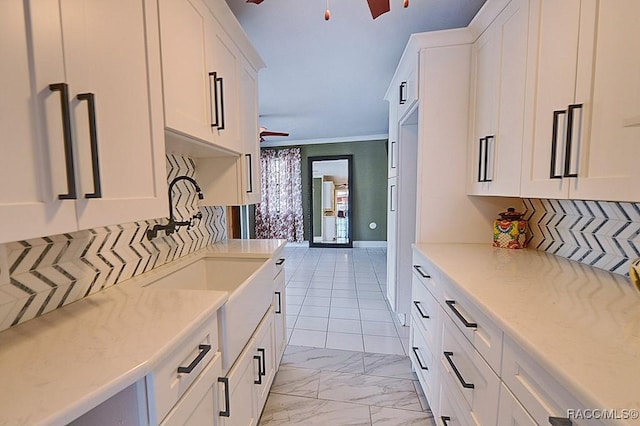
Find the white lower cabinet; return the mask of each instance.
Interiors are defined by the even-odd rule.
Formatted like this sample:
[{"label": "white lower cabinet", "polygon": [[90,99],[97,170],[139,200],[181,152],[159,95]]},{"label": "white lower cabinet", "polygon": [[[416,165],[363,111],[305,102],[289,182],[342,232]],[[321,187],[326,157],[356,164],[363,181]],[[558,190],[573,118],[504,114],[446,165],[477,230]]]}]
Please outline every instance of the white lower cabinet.
[{"label": "white lower cabinet", "polygon": [[256,330],[253,336],[228,373],[225,378],[220,378],[221,387],[220,396],[220,424],[225,426],[236,425],[256,425],[267,397],[277,369],[275,343],[275,335],[273,307],[271,307]]},{"label": "white lower cabinet", "polygon": [[574,418],[589,410],[567,388],[558,377],[554,377],[533,358],[510,334],[519,330],[505,331],[490,319],[487,312],[472,300],[473,295],[462,290],[459,285],[448,278],[447,270],[438,268],[418,249],[414,249],[413,260],[417,268],[414,267],[410,339],[411,349],[410,358],[420,384],[437,421],[441,425],[603,425],[602,420]]},{"label": "white lower cabinet", "polygon": [[275,335],[276,357],[276,364],[279,364],[287,344],[286,315],[285,277],[284,272],[280,271],[275,279],[274,304],[274,321]]}]

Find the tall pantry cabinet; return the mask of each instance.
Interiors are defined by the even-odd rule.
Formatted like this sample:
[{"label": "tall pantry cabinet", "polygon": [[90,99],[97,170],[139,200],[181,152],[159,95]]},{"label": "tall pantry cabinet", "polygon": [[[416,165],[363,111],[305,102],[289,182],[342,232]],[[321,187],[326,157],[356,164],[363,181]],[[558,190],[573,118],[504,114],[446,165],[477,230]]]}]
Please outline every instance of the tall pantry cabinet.
[{"label": "tall pantry cabinet", "polygon": [[[473,197],[466,195],[466,174],[459,171],[466,169],[466,160],[469,114],[471,55],[471,45],[474,40],[473,33],[465,28],[416,34],[411,36],[386,95],[390,110],[390,129],[398,128],[396,133],[389,135],[389,153],[398,159],[396,164],[389,161],[389,170],[396,165],[395,176],[389,177],[388,196],[387,252],[387,298],[392,308],[398,315],[401,322],[408,323],[411,310],[412,244],[416,242],[491,242],[491,222],[496,213],[505,209],[514,201],[508,198]],[[412,69],[415,74],[415,101],[411,107],[404,109],[402,83],[410,80]]]},{"label": "tall pantry cabinet", "polygon": [[151,0],[97,2],[63,0],[50,2],[7,0],[0,5],[0,73],[8,83],[0,100],[0,128],[2,132],[2,153],[0,157],[0,243],[162,216],[166,209],[166,194],[159,45],[155,2]]}]

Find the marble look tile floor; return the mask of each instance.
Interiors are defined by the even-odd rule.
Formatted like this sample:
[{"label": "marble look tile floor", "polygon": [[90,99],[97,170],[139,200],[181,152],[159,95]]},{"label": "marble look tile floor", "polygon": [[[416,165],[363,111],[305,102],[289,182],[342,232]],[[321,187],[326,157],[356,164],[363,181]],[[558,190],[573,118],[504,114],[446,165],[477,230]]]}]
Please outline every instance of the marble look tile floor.
[{"label": "marble look tile floor", "polygon": [[293,345],[401,355],[408,355],[409,327],[403,327],[389,308],[384,294],[386,282],[386,250],[381,248],[353,249],[286,247],[286,307],[289,344]]},{"label": "marble look tile floor", "polygon": [[389,308],[383,292],[386,279],[386,251],[382,249],[323,249],[296,247],[286,247],[287,297],[287,318],[289,342],[260,420],[260,426],[285,425],[374,425],[378,426],[435,425],[433,416],[419,386],[407,355],[409,329],[400,325]]},{"label": "marble look tile floor", "polygon": [[398,426],[412,425],[435,426],[433,415],[413,373],[408,356],[371,353],[288,345],[284,355],[259,423],[260,426],[290,425],[324,425],[328,426],[355,425]]}]

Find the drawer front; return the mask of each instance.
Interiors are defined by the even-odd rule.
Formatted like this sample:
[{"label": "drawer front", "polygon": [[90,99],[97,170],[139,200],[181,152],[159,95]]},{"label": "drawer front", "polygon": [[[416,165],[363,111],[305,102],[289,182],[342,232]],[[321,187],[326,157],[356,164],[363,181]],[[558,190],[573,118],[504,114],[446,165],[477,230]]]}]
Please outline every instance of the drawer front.
[{"label": "drawer front", "polygon": [[413,254],[412,269],[413,267],[413,277],[423,284],[434,297],[439,301],[442,297],[442,290],[439,283],[440,279],[440,272],[428,259],[421,254],[418,250],[414,249]]},{"label": "drawer front", "polygon": [[213,359],[203,371],[197,379],[181,398],[160,424],[162,426],[197,426],[205,424],[212,424],[211,419],[217,418],[219,409],[217,404],[218,400],[218,378],[221,374],[221,355],[218,351]]},{"label": "drawer front", "polygon": [[454,392],[456,390],[447,388],[441,380],[439,392],[439,403],[437,413],[434,409],[436,424],[439,426],[480,426],[483,424],[474,420],[469,409],[461,399],[461,396]]},{"label": "drawer front", "polygon": [[[185,341],[175,349],[160,363],[154,368],[150,377],[153,383],[152,387],[154,395],[151,399],[156,401],[156,414],[158,421],[162,420],[194,381],[215,356],[218,349],[217,319],[214,315]],[[180,367],[181,372],[177,371]]]},{"label": "drawer front", "polygon": [[273,265],[273,276],[274,280],[280,273],[283,273],[284,267],[284,265],[286,261],[283,251],[278,251],[271,260],[271,261]]},{"label": "drawer front", "polygon": [[[513,340],[507,339],[505,343],[504,357],[501,375],[503,381],[516,398],[526,409],[537,423],[545,425],[551,424],[548,417],[567,418],[569,410],[578,410],[586,408],[580,403],[558,382],[542,367],[527,354]],[[571,419],[573,425],[587,424],[591,426],[605,424],[595,419]]]},{"label": "drawer front", "polygon": [[451,394],[458,393],[479,423],[485,425],[496,424],[500,383],[500,379],[460,331],[452,322],[443,317],[443,334],[442,351],[439,356],[443,378],[443,384],[451,390]]},{"label": "drawer front", "polygon": [[517,400],[504,384],[502,383],[500,393],[499,412],[497,424],[502,425],[534,426],[538,425],[525,409]]},{"label": "drawer front", "polygon": [[443,308],[455,326],[464,334],[495,372],[499,372],[500,370],[502,355],[502,345],[503,335],[502,330],[498,327],[485,315],[455,289],[454,285],[445,279],[443,287],[443,291],[444,299],[442,304]]},{"label": "drawer front", "polygon": [[418,377],[420,384],[430,406],[437,406],[437,399],[439,395],[438,370],[438,364],[433,352],[420,330],[412,326],[410,330],[410,344],[411,350],[409,354],[413,369]]},{"label": "drawer front", "polygon": [[433,353],[436,352],[440,342],[440,329],[438,322],[440,311],[438,303],[434,297],[427,289],[424,283],[414,275],[413,280],[411,313],[413,324],[420,329]]}]

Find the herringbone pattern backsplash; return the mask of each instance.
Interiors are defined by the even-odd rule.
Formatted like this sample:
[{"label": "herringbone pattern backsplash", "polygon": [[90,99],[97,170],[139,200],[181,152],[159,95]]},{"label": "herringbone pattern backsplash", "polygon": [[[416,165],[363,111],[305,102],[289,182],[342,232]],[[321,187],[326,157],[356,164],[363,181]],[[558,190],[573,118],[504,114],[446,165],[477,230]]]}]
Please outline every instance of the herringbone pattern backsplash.
[{"label": "herringbone pattern backsplash", "polygon": [[526,218],[529,222],[531,236],[528,247],[545,251],[621,275],[628,275],[630,263],[635,259],[640,257],[640,204],[634,203],[570,200],[554,200],[524,199],[527,210]]},{"label": "herringbone pattern backsplash", "polygon": [[[9,243],[0,245],[0,330],[4,329],[41,315],[195,251],[210,244],[226,238],[225,211],[223,207],[200,207],[203,217],[190,229],[183,228],[168,237],[161,231],[156,239],[149,241],[146,237],[146,230],[156,224],[167,222],[166,218],[162,218],[99,228]],[[197,212],[197,199],[194,188],[183,181],[174,186],[174,204],[177,221],[187,219]],[[168,154],[166,158],[168,181],[179,175],[195,176],[194,162],[190,158]]]}]

